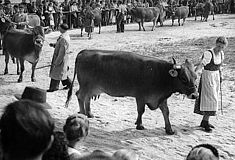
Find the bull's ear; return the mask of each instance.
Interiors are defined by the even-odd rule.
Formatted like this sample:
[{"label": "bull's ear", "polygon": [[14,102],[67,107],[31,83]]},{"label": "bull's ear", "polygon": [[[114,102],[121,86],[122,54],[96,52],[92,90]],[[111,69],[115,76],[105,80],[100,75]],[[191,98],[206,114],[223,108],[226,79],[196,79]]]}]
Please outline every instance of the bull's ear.
[{"label": "bull's ear", "polygon": [[178,76],[178,72],[174,69],[170,69],[172,70],[169,70],[169,74],[173,77],[177,77]]},{"label": "bull's ear", "polygon": [[1,20],[4,24],[5,22],[5,18],[2,17]]}]

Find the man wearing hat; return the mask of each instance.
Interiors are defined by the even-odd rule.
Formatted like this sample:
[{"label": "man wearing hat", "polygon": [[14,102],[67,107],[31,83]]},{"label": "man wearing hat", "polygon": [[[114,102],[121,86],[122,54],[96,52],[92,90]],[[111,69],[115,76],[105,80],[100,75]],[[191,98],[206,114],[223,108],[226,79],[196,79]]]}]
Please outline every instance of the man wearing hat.
[{"label": "man wearing hat", "polygon": [[15,95],[15,97],[19,100],[30,100],[35,102],[39,104],[44,108],[46,109],[50,109],[52,108],[46,101],[46,93],[48,93],[44,90],[39,88],[33,87],[25,87],[24,91],[23,91],[22,95],[18,94]]},{"label": "man wearing hat", "polygon": [[68,76],[69,64],[69,48],[70,38],[68,33],[67,32],[67,31],[69,28],[67,24],[64,23],[59,26],[59,30],[61,34],[57,40],[56,44],[50,43],[50,46],[55,48],[53,56],[49,75],[51,79],[49,90],[46,91],[51,92],[53,92],[59,89],[59,85],[61,80],[64,87],[65,85],[64,89],[68,89],[71,85],[71,81]]},{"label": "man wearing hat", "polygon": [[19,13],[17,13],[13,16],[12,21],[16,23],[17,25],[16,24],[16,29],[25,29],[28,24],[28,22],[29,22],[27,13],[24,13],[25,6],[21,4],[19,7]]}]

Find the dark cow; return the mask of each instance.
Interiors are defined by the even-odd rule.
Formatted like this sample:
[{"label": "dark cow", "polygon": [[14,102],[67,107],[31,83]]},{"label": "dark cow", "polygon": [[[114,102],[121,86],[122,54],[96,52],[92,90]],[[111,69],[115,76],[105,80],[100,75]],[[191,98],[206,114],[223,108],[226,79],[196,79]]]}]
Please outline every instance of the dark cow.
[{"label": "dark cow", "polygon": [[21,70],[19,72],[19,65],[17,60],[17,74],[20,74],[18,81],[19,82],[21,82],[23,78],[24,66],[24,61],[26,60],[32,64],[32,70],[31,81],[35,81],[34,73],[36,65],[39,59],[39,55],[42,49],[43,44],[44,40],[44,28],[40,26],[37,26],[30,30],[31,29],[23,30],[18,30],[13,27],[14,24],[10,20],[5,17],[1,17],[0,22],[0,30],[3,34],[3,52],[5,55],[5,64],[6,62],[5,70],[4,74],[8,74],[8,69],[9,55],[18,59],[19,59],[20,63],[20,68]]},{"label": "dark cow", "polygon": [[201,16],[201,21],[207,21],[208,17],[210,13],[213,15],[213,21],[214,19],[214,5],[210,2],[207,2],[203,3],[198,3],[195,7],[195,21],[197,20],[197,16]]},{"label": "dark cow", "polygon": [[160,26],[163,26],[163,22],[165,17],[165,11],[163,6],[157,5],[159,6],[153,7],[147,7],[149,8],[143,7],[139,7],[133,8],[129,11],[128,11],[131,16],[132,16],[134,21],[136,21],[139,25],[139,31],[141,31],[141,25],[143,29],[145,32],[144,23],[144,22],[148,22],[152,21],[153,23],[152,32],[157,24],[157,20],[158,21],[160,22]]},{"label": "dark cow", "polygon": [[[196,75],[193,70],[193,66],[187,59],[183,65],[176,65],[174,60],[174,64],[154,58],[135,54],[130,52],[118,51],[92,50],[83,50],[77,55],[73,80],[74,84],[76,73],[80,86],[79,90],[76,93],[80,108],[80,112],[87,115],[89,117],[93,117],[90,108],[90,100],[97,97],[102,93],[106,93],[111,96],[122,97],[127,96],[136,97],[138,115],[136,123],[137,129],[142,130],[145,128],[142,124],[142,116],[145,110],[145,104],[152,110],[159,108],[161,109],[165,122],[165,129],[167,134],[174,134],[169,119],[169,110],[167,104],[167,100],[173,93],[178,92],[182,94],[186,94],[189,98],[196,98],[196,93],[197,94],[195,86]],[[66,102],[66,108],[71,97],[73,85],[71,85]]]},{"label": "dark cow", "polygon": [[187,6],[179,6],[181,7],[176,7],[172,13],[172,26],[174,25],[174,21],[177,17],[178,19],[178,23],[179,27],[181,25],[180,23],[180,19],[183,19],[182,26],[184,25],[185,20],[188,16],[189,12],[189,7]]},{"label": "dark cow", "polygon": [[204,21],[207,21],[209,14],[212,14],[213,18],[214,21],[214,5],[210,2],[205,2],[204,9],[203,7],[204,11],[203,13]]}]

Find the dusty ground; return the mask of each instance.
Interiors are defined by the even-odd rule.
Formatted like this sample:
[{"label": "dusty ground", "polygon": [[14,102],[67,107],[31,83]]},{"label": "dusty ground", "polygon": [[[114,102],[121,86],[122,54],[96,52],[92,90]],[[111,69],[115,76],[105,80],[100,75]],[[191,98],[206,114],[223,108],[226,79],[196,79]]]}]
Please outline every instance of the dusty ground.
[{"label": "dusty ground", "polygon": [[[100,100],[92,101],[91,108],[96,118],[90,119],[90,133],[87,139],[78,148],[84,151],[91,151],[96,149],[100,149],[112,153],[116,150],[122,148],[130,148],[136,151],[139,155],[141,160],[180,160],[184,159],[192,146],[203,143],[209,143],[214,145],[218,148],[221,159],[231,160],[235,159],[235,115],[235,86],[235,52],[235,15],[216,15],[214,21],[209,17],[209,22],[204,22],[196,21],[192,18],[187,19],[185,25],[180,27],[175,24],[172,28],[170,20],[164,22],[164,27],[158,27],[152,32],[150,23],[145,24],[146,32],[142,31],[138,31],[138,24],[125,25],[126,31],[117,35],[115,26],[103,27],[101,35],[97,34],[97,27],[92,40],[79,36],[80,29],[69,31],[71,38],[71,50],[74,52],[71,55],[71,66],[70,77],[73,77],[73,71],[75,58],[78,52],[83,49],[93,49],[120,50],[131,51],[141,54],[154,56],[170,62],[173,55],[178,63],[182,63],[186,58],[196,63],[204,50],[213,46],[217,36],[227,36],[229,40],[229,45],[225,52],[224,80],[222,84],[223,98],[223,116],[220,111],[218,116],[211,118],[211,123],[215,125],[216,129],[211,133],[204,133],[198,126],[201,120],[201,116],[194,114],[193,111],[194,100],[190,100],[180,95],[174,94],[169,98],[170,118],[173,128],[177,134],[169,136],[165,134],[164,125],[164,121],[160,110],[150,111],[147,107],[143,119],[143,123],[147,130],[140,131],[136,130],[134,125],[137,115],[135,100],[132,97],[120,98],[111,97],[105,94],[101,95]],[[16,100],[13,95],[22,93],[25,86],[36,86],[45,89],[49,87],[48,67],[36,70],[36,74],[37,82],[33,83],[29,81],[31,72],[30,63],[26,63],[26,69],[22,83],[17,83],[16,66],[10,62],[9,75],[3,75],[4,69],[4,56],[0,55],[0,60],[1,64],[0,71],[0,113],[5,105]],[[66,100],[67,91],[61,90],[56,92],[47,94],[48,101],[53,107],[50,112],[56,121],[57,130],[61,128],[67,116],[75,112],[79,111],[76,97],[74,93],[68,109],[63,107]],[[46,40],[38,67],[49,65],[52,58],[53,49],[48,46],[48,42],[55,42],[59,34],[57,31],[46,35]],[[76,80],[73,94],[79,87],[78,83]]]}]

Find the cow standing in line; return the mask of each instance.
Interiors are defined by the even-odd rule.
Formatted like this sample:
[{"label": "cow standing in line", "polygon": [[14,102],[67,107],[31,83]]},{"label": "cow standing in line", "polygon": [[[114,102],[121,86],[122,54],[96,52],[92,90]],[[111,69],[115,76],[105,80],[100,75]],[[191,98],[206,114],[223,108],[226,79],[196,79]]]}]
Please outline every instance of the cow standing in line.
[{"label": "cow standing in line", "polygon": [[37,26],[32,29],[23,30],[19,30],[14,28],[14,23],[8,18],[4,16],[0,17],[0,32],[3,33],[3,52],[5,56],[5,62],[6,64],[4,74],[8,74],[8,64],[10,55],[20,60],[20,72],[19,69],[19,64],[17,60],[17,74],[20,74],[18,81],[18,82],[22,82],[24,69],[24,61],[26,60],[32,64],[32,68],[31,81],[34,82],[35,80],[34,73],[36,65],[39,59],[39,56],[41,52],[44,40],[44,28],[40,26]]},{"label": "cow standing in line", "polygon": [[164,7],[160,5],[159,5],[155,7],[149,7],[147,8],[143,7],[139,7],[133,8],[130,10],[128,14],[130,14],[133,18],[133,20],[137,22],[139,25],[139,31],[141,31],[141,26],[145,32],[144,23],[145,22],[153,21],[152,31],[154,30],[155,26],[156,26],[158,21],[160,22],[160,26],[163,26],[163,22],[166,14],[165,13]]},{"label": "cow standing in line", "polygon": [[[179,26],[182,25],[183,26],[186,18],[188,17],[189,11],[189,7],[187,6],[179,6],[181,7],[176,7],[172,13],[172,26],[174,25],[174,21],[177,17],[178,19],[178,24]],[[181,25],[180,22],[180,19],[183,19],[183,21]]]},{"label": "cow standing in line", "polygon": [[214,5],[210,2],[206,2],[204,3],[197,3],[195,7],[195,21],[197,20],[197,16],[201,16],[201,21],[207,21],[209,14],[212,14],[213,16],[213,20],[215,19],[214,16]]},{"label": "cow standing in line", "polygon": [[136,97],[138,116],[136,122],[136,129],[141,130],[145,129],[142,123],[142,116],[145,110],[145,104],[152,110],[159,108],[161,109],[165,122],[165,129],[167,134],[174,134],[174,131],[172,130],[169,118],[169,111],[167,103],[167,100],[173,93],[178,92],[182,94],[186,94],[189,98],[196,98],[197,94],[195,86],[196,75],[193,69],[193,65],[187,59],[183,65],[177,65],[174,60],[174,64],[151,57],[144,56],[136,54],[130,52],[118,51],[92,50],[82,50],[77,56],[75,64],[75,69],[72,84],[69,90],[66,105],[67,106],[71,98],[73,85],[76,75],[79,82],[80,88],[76,93],[78,100],[81,113],[85,114],[89,117],[93,117],[90,108],[90,100],[97,97],[102,93],[106,93],[111,96],[122,97],[127,96]]}]

